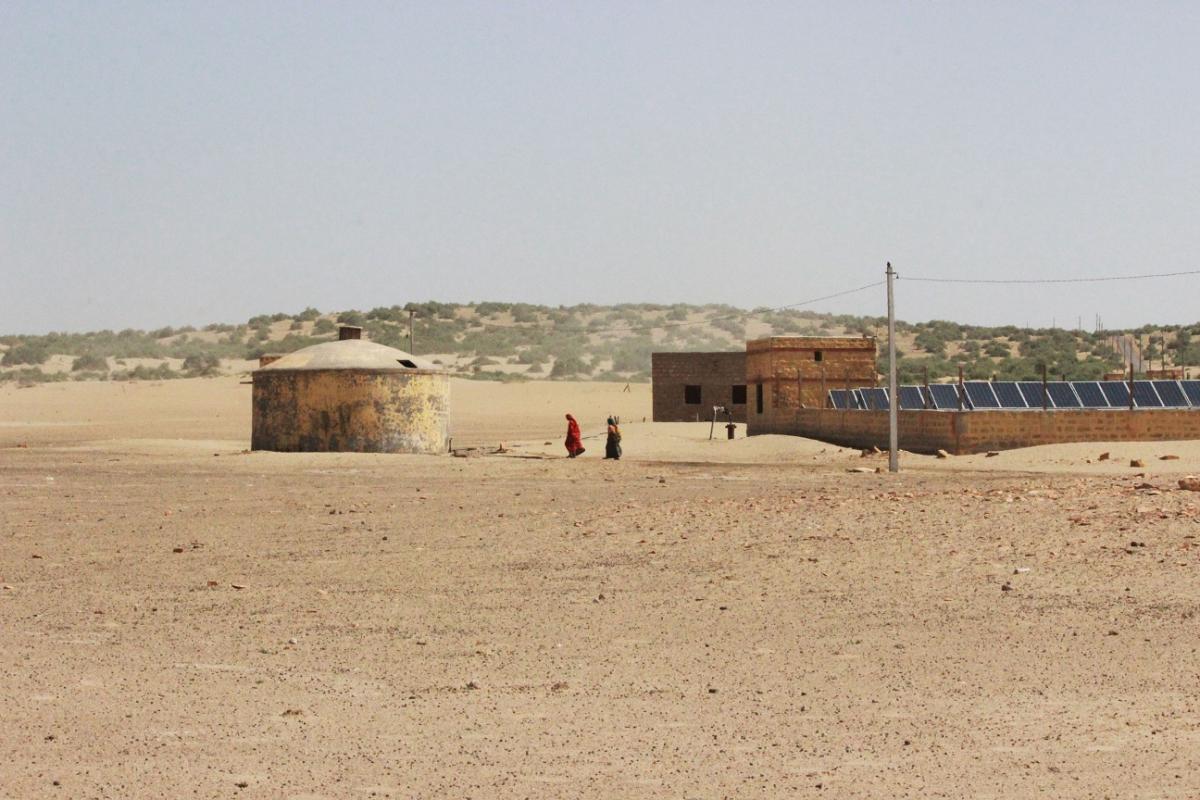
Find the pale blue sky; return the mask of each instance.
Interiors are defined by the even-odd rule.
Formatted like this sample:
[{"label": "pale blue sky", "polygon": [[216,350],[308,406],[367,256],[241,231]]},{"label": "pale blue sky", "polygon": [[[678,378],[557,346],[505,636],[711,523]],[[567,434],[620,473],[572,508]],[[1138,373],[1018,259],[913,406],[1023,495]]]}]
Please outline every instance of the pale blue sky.
[{"label": "pale blue sky", "polygon": [[[747,307],[790,303],[874,280],[890,258],[903,275],[1061,277],[1200,268],[1200,5],[1193,3],[319,3],[10,3],[0,14],[0,333],[239,321],[254,313],[387,305],[415,300],[516,300],[552,304],[586,302],[726,302]],[[1199,278],[1030,290],[900,284],[899,315],[992,324],[1069,325],[1100,312],[1111,326],[1198,320]],[[883,294],[879,292],[824,303],[818,310],[882,314]]]}]

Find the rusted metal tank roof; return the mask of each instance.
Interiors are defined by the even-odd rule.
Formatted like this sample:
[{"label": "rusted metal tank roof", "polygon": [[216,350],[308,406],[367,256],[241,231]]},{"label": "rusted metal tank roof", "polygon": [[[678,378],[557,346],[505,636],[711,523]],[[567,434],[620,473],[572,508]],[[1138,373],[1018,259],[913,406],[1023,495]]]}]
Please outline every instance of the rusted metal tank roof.
[{"label": "rusted metal tank roof", "polygon": [[405,372],[416,370],[440,372],[444,371],[439,365],[391,347],[361,339],[347,339],[318,344],[292,352],[262,367],[258,371],[317,370],[360,370]]}]

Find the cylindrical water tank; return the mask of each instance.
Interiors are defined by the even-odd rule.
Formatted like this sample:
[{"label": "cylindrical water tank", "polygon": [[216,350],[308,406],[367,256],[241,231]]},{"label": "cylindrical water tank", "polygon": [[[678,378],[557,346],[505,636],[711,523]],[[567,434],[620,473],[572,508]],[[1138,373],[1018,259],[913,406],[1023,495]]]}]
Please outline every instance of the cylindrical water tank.
[{"label": "cylindrical water tank", "polygon": [[449,375],[438,366],[391,347],[359,339],[347,339],[328,342],[295,351],[253,372],[252,449],[291,452],[335,452],[446,453],[449,434]]}]

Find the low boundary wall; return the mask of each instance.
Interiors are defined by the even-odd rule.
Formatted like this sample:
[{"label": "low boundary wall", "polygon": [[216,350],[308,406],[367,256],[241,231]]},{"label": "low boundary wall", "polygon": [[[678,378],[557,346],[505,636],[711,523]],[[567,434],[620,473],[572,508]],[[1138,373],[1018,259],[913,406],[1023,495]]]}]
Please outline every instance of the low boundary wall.
[{"label": "low boundary wall", "polygon": [[[1116,441],[1158,441],[1200,439],[1200,410],[1182,409],[1107,410],[950,411],[916,410],[898,412],[900,448],[911,452],[933,453],[940,449],[958,455],[1058,443]],[[888,411],[874,411],[806,408],[775,414],[771,422],[756,422],[752,414],[748,427],[748,435],[775,434],[797,435],[852,448],[888,447]]]}]

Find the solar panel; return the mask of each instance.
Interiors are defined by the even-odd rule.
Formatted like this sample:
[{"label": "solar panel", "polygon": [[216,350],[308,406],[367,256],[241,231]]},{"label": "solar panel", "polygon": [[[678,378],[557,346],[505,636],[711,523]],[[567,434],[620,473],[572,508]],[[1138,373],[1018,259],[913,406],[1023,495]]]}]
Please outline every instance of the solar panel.
[{"label": "solar panel", "polygon": [[935,408],[943,410],[952,409],[956,410],[960,408],[957,387],[952,384],[931,384],[929,387],[932,403]]},{"label": "solar panel", "polygon": [[866,402],[867,406],[870,410],[888,410],[889,406],[889,400],[887,390],[882,388],[865,388],[860,391]]},{"label": "solar panel", "polygon": [[1069,382],[1057,381],[1047,383],[1047,391],[1056,408],[1080,408],[1082,405]]},{"label": "solar panel", "polygon": [[1021,392],[1017,383],[1013,382],[994,382],[992,386],[1001,407],[1007,409],[1023,409],[1029,407]]},{"label": "solar panel", "polygon": [[964,390],[972,408],[978,409],[999,408],[1000,404],[990,383],[982,381],[973,381],[964,383]]},{"label": "solar panel", "polygon": [[1188,401],[1179,385],[1177,381],[1170,380],[1154,381],[1157,392],[1165,407],[1176,408],[1184,408],[1188,407]]},{"label": "solar panel", "polygon": [[864,397],[861,389],[855,389],[850,391],[850,408],[861,410],[866,410],[868,406]]},{"label": "solar panel", "polygon": [[899,386],[900,409],[906,410],[923,409],[925,405],[924,397],[920,387],[914,386]]},{"label": "solar panel", "polygon": [[1200,381],[1192,380],[1185,380],[1180,382],[1184,392],[1192,406],[1196,407],[1200,407]]},{"label": "solar panel", "polygon": [[1162,408],[1163,404],[1152,382],[1148,381],[1134,381],[1133,393],[1136,406],[1149,408],[1154,407]]},{"label": "solar panel", "polygon": [[1073,382],[1073,386],[1077,395],[1085,408],[1108,408],[1109,404],[1098,382],[1094,381],[1088,381],[1086,382]]},{"label": "solar panel", "polygon": [[[1028,382],[1019,382],[1017,385],[1030,408],[1043,408],[1044,403],[1043,396],[1043,383],[1030,381]],[[1047,407],[1054,407],[1053,401],[1046,403]]]},{"label": "solar panel", "polygon": [[840,389],[835,389],[828,392],[830,406],[836,409],[848,409],[847,391]]},{"label": "solar panel", "polygon": [[1103,392],[1110,405],[1114,407],[1129,407],[1129,396],[1128,385],[1122,381],[1104,381],[1099,383]]}]

